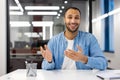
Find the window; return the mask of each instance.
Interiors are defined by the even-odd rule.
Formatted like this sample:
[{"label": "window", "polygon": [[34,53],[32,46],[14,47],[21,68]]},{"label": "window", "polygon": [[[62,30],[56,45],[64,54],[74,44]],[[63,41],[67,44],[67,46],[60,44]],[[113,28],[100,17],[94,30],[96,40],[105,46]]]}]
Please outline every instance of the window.
[{"label": "window", "polygon": [[93,34],[97,37],[99,44],[100,42],[100,47],[101,47],[103,51],[112,52],[114,52],[114,37],[113,39],[114,35],[114,31],[113,18],[113,14],[111,15],[108,13],[111,12],[114,8],[114,0],[96,0],[95,2],[94,0],[93,7],[93,15],[92,13],[93,17],[93,21],[92,19],[93,27]]}]

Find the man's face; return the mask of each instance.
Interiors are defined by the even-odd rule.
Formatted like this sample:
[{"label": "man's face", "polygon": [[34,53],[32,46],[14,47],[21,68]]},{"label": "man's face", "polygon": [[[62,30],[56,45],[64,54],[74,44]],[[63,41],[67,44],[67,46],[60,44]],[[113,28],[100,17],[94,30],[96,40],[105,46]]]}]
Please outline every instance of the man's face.
[{"label": "man's face", "polygon": [[68,31],[73,33],[77,31],[79,27],[80,23],[80,14],[78,10],[73,9],[69,9],[66,13],[64,19],[65,24]]}]

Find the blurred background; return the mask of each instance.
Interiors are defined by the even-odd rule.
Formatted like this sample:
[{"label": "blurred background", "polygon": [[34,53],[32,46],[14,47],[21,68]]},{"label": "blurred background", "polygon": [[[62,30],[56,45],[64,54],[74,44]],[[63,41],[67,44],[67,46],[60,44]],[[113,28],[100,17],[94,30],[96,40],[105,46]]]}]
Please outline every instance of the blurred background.
[{"label": "blurred background", "polygon": [[119,61],[120,53],[120,37],[119,39],[120,31],[119,23],[120,21],[120,5],[119,7],[120,1],[118,0],[8,0],[4,1],[2,0],[0,8],[2,9],[0,17],[1,17],[0,22],[1,22],[0,29],[1,44],[0,49],[1,47],[1,56],[0,56],[2,59],[1,63],[4,65],[0,67],[1,71],[2,70],[0,74],[3,74],[7,72],[10,72],[17,69],[24,69],[25,65],[24,61],[30,61],[37,62],[38,64],[37,68],[41,70],[41,63],[43,59],[40,52],[39,47],[44,45],[48,43],[49,39],[55,35],[65,30],[65,26],[63,20],[64,13],[65,9],[72,6],[80,9],[82,14],[81,15],[81,23],[79,29],[79,30],[92,33],[97,38],[101,48],[105,55],[108,60],[109,65],[108,66],[109,68],[116,69],[120,69],[120,59]]}]

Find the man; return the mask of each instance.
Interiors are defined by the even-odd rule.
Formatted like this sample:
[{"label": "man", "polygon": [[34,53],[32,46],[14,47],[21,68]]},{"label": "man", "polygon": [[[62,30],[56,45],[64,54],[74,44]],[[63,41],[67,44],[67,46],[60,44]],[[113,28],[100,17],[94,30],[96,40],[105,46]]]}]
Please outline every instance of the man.
[{"label": "man", "polygon": [[48,45],[45,45],[43,50],[43,47],[40,47],[41,53],[42,51],[42,57],[43,55],[44,59],[42,63],[42,68],[45,69],[49,70],[56,69],[70,69],[74,70],[78,69],[89,70],[94,69],[105,70],[107,66],[107,62],[103,54],[103,53],[100,48],[96,39],[92,34],[85,32],[80,31],[78,30],[80,23],[81,13],[79,9],[74,7],[69,7],[65,12],[64,17],[64,21],[66,28],[67,29],[63,32],[53,37],[48,43]]}]

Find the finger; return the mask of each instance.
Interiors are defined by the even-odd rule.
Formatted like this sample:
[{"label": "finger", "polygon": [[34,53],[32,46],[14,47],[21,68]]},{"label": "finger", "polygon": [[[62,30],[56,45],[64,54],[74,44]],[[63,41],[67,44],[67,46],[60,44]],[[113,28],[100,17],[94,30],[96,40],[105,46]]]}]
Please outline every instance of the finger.
[{"label": "finger", "polygon": [[40,46],[40,50],[42,54],[43,57],[45,57],[45,51],[42,46]]},{"label": "finger", "polygon": [[70,56],[68,55],[73,53],[71,51],[67,49],[67,50],[64,51],[65,55]]},{"label": "finger", "polygon": [[41,52],[44,53],[45,53],[45,51],[41,46],[40,48]]},{"label": "finger", "polygon": [[67,51],[64,51],[64,53],[67,57]]},{"label": "finger", "polygon": [[45,44],[45,49],[48,50],[48,46],[46,45]]},{"label": "finger", "polygon": [[45,43],[44,48],[47,49],[47,45]]},{"label": "finger", "polygon": [[78,45],[77,46],[79,52],[83,52],[82,48]]},{"label": "finger", "polygon": [[75,54],[75,51],[70,49],[68,49],[66,50],[72,54]]},{"label": "finger", "polygon": [[65,51],[68,51],[71,56],[77,56],[77,52],[73,51],[75,50],[68,49]]},{"label": "finger", "polygon": [[44,50],[42,46],[40,46],[40,51],[43,52]]},{"label": "finger", "polygon": [[70,58],[74,57],[74,56],[71,52],[66,50],[65,52],[64,50],[65,55]]},{"label": "finger", "polygon": [[45,59],[45,53],[42,53],[42,55]]},{"label": "finger", "polygon": [[41,53],[44,58],[45,58],[45,53],[43,52]]}]

